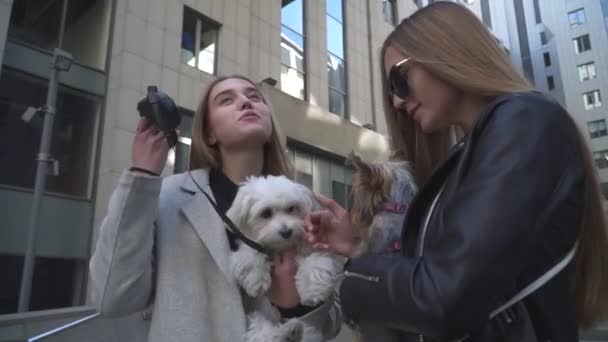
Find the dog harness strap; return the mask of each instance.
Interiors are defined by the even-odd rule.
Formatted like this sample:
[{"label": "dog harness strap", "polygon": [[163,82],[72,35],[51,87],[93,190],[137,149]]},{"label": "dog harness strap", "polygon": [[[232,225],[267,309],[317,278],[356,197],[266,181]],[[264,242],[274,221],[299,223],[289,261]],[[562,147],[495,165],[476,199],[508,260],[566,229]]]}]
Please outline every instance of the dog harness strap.
[{"label": "dog harness strap", "polygon": [[399,214],[403,214],[406,213],[407,208],[407,204],[394,202],[386,202],[381,204],[380,209],[383,211]]},{"label": "dog harness strap", "polygon": [[196,186],[207,199],[227,226],[235,235],[238,238],[245,244],[263,254],[269,255],[268,251],[264,247],[252,240],[246,237],[222,211],[220,210],[215,202],[202,188],[194,178],[190,172],[188,172],[191,179]]}]

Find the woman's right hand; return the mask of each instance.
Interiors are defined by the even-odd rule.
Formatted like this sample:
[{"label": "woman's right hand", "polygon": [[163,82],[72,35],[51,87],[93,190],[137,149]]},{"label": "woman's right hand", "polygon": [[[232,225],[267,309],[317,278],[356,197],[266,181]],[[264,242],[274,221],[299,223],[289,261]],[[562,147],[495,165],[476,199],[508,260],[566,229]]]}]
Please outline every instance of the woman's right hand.
[{"label": "woman's right hand", "polygon": [[348,212],[333,200],[316,193],[316,197],[320,204],[327,209],[310,213],[306,218],[306,235],[309,242],[316,248],[322,250],[326,250],[343,256],[350,257],[352,256],[359,242],[354,233]]},{"label": "woman's right hand", "polygon": [[170,148],[166,140],[165,135],[149,118],[141,117],[137,127],[136,133],[132,147],[132,166],[150,171],[160,175],[167,161],[168,152]]}]

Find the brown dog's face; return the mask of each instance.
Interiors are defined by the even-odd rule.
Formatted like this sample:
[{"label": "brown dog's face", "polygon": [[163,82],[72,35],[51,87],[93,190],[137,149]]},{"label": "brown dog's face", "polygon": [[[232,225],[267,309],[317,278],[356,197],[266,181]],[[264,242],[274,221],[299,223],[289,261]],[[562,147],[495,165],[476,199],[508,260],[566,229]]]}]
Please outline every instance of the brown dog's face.
[{"label": "brown dog's face", "polygon": [[389,199],[392,179],[391,176],[391,170],[384,165],[379,163],[366,163],[354,154],[350,154],[349,158],[356,170],[353,179],[352,191],[350,195],[350,204],[349,213],[351,221],[356,231],[358,236],[364,239],[368,236],[368,230],[378,207]]}]

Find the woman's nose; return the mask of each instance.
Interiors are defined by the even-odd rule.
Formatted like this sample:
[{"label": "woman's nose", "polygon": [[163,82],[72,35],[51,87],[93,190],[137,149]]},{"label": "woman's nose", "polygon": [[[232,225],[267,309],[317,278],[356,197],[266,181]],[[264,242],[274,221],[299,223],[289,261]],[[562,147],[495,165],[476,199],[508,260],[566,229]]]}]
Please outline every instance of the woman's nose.
[{"label": "woman's nose", "polygon": [[405,110],[406,105],[405,107],[406,102],[405,100],[395,95],[392,95],[392,104],[395,109],[400,110]]},{"label": "woman's nose", "polygon": [[249,109],[253,108],[253,105],[249,98],[246,96],[241,96],[241,100],[240,98],[241,103],[239,107],[239,109]]}]

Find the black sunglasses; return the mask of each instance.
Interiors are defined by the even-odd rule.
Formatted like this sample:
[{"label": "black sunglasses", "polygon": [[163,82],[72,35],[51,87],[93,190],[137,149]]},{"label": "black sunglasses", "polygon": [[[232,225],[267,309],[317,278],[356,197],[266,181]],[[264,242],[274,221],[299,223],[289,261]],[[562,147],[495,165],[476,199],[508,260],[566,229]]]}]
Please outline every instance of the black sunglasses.
[{"label": "black sunglasses", "polygon": [[393,96],[396,96],[402,99],[404,99],[410,94],[410,90],[407,79],[407,70],[403,71],[403,64],[409,60],[409,58],[405,58],[392,66],[389,73],[390,90]]}]

